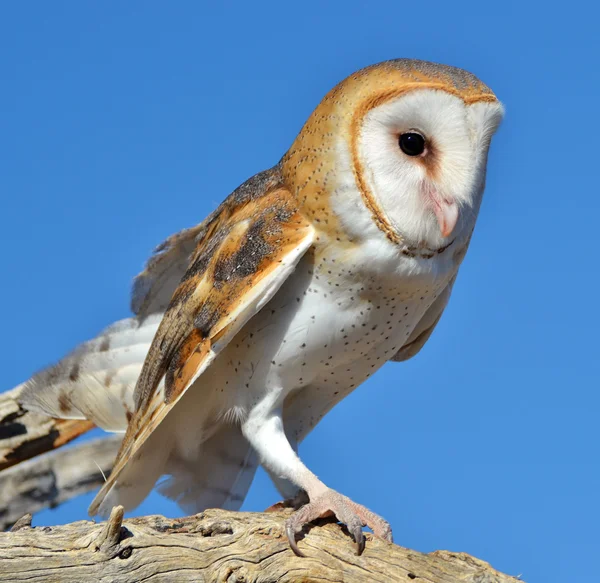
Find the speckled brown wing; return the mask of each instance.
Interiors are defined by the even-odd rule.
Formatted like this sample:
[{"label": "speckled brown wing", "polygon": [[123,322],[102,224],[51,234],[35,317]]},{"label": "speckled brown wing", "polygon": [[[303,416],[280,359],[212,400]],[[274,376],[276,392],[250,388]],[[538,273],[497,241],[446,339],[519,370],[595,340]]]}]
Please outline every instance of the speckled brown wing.
[{"label": "speckled brown wing", "polygon": [[[200,238],[186,273],[175,291],[152,343],[136,386],[135,394],[136,410],[130,422],[112,473],[90,507],[90,513],[94,514],[126,465],[181,397],[248,320],[261,309],[276,292],[314,241],[314,228],[299,211],[297,202],[287,189],[281,185],[272,172],[258,175],[234,192],[204,224],[204,237]],[[164,394],[158,388],[163,376],[165,380]]]},{"label": "speckled brown wing", "polygon": [[139,320],[145,320],[149,315],[165,312],[174,293],[189,265],[193,255],[205,241],[209,240],[212,236],[231,216],[232,209],[266,193],[282,182],[279,165],[251,177],[237,189],[212,213],[199,225],[178,232],[170,236],[155,248],[143,271],[137,275],[133,282],[131,298],[131,309]]},{"label": "speckled brown wing", "polygon": [[147,263],[143,271],[137,275],[133,282],[131,298],[131,309],[140,321],[155,313],[163,313],[167,308],[173,294],[188,266],[198,243],[205,238],[207,227],[212,220],[212,215],[199,225],[179,232],[172,235],[156,247],[152,256]]}]

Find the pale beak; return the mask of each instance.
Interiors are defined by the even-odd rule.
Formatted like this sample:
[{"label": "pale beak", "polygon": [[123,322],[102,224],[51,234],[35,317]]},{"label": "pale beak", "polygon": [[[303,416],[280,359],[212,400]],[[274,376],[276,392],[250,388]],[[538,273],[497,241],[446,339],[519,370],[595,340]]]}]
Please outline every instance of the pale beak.
[{"label": "pale beak", "polygon": [[432,206],[440,228],[441,233],[444,238],[448,237],[453,232],[458,220],[458,207],[455,201],[442,198],[436,193],[431,197],[433,205]]}]

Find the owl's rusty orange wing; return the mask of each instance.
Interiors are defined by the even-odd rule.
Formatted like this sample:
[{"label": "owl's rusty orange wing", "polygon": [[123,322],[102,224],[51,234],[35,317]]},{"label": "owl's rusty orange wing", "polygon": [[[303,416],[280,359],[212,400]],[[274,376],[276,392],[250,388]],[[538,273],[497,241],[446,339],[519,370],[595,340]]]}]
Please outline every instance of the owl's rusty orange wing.
[{"label": "owl's rusty orange wing", "polygon": [[[138,450],[187,390],[242,327],[276,292],[314,241],[314,229],[298,209],[297,202],[285,187],[267,182],[259,195],[230,197],[205,223],[205,235],[199,242],[186,273],[175,291],[151,345],[135,389],[136,410],[131,419],[112,473],[89,508],[91,514],[96,514],[104,498],[116,482],[127,462]],[[165,377],[164,394],[159,388],[159,382]]]}]

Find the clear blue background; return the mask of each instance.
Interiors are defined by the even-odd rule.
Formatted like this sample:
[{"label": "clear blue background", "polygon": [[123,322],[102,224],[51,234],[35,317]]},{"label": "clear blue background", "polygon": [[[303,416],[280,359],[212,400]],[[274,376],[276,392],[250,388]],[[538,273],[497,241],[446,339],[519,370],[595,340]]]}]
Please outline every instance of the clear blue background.
[{"label": "clear blue background", "polygon": [[[599,549],[598,379],[598,224],[600,217],[598,177],[598,12],[582,2],[407,2],[403,1],[193,2],[53,2],[4,2],[0,8],[0,155],[2,319],[0,388],[8,389],[128,312],[129,283],[155,245],[172,232],[197,223],[243,180],[278,161],[320,98],[336,83],[359,67],[394,57],[414,57],[457,65],[478,74],[506,104],[507,117],[492,146],[486,196],[478,226],[449,308],[428,345],[415,360],[403,365],[391,363],[335,409],[302,445],[303,459],[327,483],[389,518],[399,544],[424,551],[443,548],[471,553],[529,582],[590,581],[586,565]],[[84,518],[91,496],[40,514],[36,524],[52,524]],[[244,508],[262,510],[279,498],[263,473],[256,480]],[[153,494],[137,512],[177,514],[176,507]]]}]

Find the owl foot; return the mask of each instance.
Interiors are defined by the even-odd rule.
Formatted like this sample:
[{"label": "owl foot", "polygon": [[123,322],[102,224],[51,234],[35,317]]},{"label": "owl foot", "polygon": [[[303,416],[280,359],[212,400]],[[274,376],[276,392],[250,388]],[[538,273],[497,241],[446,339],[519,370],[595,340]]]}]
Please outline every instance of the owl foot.
[{"label": "owl foot", "polygon": [[362,526],[368,526],[376,536],[389,542],[393,542],[391,528],[388,522],[368,509],[333,490],[329,489],[322,494],[316,497],[296,511],[285,523],[286,533],[291,547],[295,554],[301,557],[305,556],[298,547],[294,535],[305,525],[317,519],[335,515],[338,520],[346,525],[356,544],[357,556],[363,552],[365,544],[364,534],[362,530]]}]

